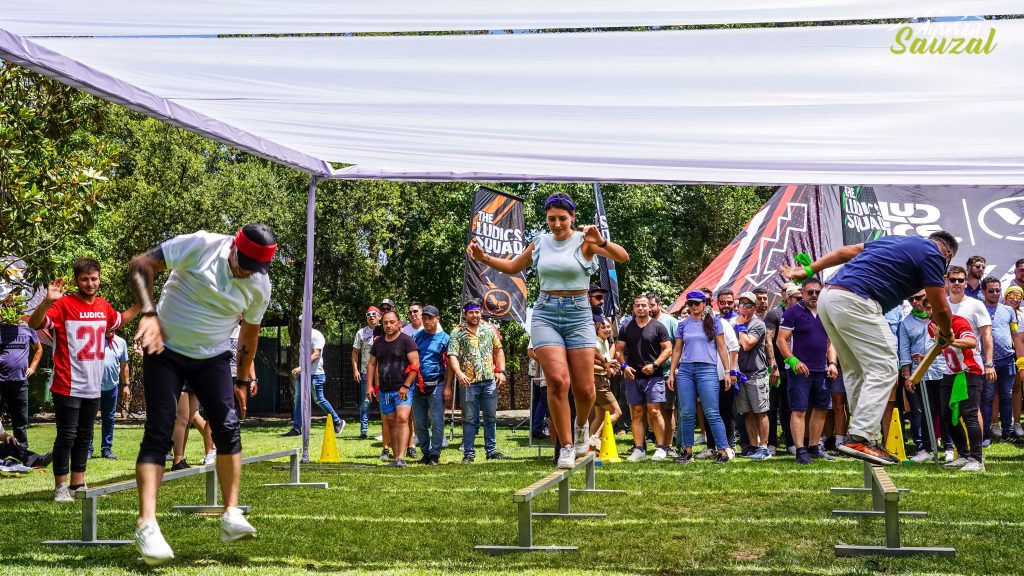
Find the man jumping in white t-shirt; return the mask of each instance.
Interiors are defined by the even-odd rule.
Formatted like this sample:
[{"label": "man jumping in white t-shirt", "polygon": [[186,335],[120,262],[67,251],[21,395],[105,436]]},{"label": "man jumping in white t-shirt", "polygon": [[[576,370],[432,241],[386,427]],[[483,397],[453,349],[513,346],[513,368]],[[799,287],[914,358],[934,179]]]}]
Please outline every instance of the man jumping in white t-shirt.
[{"label": "man jumping in white t-shirt", "polygon": [[[145,351],[143,366],[147,419],[136,467],[139,501],[139,515],[135,539],[144,561],[150,566],[165,563],[174,557],[156,522],[157,493],[164,473],[164,456],[170,446],[178,397],[186,379],[206,411],[217,451],[216,464],[225,510],[221,518],[221,539],[223,543],[256,536],[255,532],[238,507],[241,466],[240,430],[236,399],[243,405],[249,381],[233,378],[229,339],[241,314],[242,321],[238,336],[237,374],[249,374],[258,342],[259,328],[270,299],[271,288],[267,271],[276,249],[276,238],[267,226],[254,223],[239,230],[234,237],[201,231],[176,237],[147,252],[136,256],[131,263],[130,281],[136,300],[142,310],[136,339]],[[153,304],[152,289],[154,272],[171,270],[157,306]]]}]

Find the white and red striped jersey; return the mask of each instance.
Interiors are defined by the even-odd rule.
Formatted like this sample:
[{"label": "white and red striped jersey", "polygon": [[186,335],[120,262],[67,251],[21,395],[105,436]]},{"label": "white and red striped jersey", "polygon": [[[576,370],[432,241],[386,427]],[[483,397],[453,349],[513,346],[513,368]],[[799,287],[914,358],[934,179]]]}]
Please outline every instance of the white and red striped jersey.
[{"label": "white and red striped jersey", "polygon": [[[964,350],[950,346],[941,351],[946,362],[945,374],[956,374],[964,371],[981,376],[984,372],[978,361],[978,352],[977,348]],[[969,337],[978,339],[967,319],[961,316],[953,314],[951,328],[954,338],[958,339]],[[928,327],[930,337],[935,340],[938,333],[937,325],[932,322]]]},{"label": "white and red striped jersey", "polygon": [[106,332],[120,327],[122,317],[104,298],[96,297],[89,305],[75,294],[65,296],[53,303],[47,311],[43,328],[52,330],[56,342],[53,348],[54,370],[51,388],[52,393],[82,398],[100,398],[106,346]]}]

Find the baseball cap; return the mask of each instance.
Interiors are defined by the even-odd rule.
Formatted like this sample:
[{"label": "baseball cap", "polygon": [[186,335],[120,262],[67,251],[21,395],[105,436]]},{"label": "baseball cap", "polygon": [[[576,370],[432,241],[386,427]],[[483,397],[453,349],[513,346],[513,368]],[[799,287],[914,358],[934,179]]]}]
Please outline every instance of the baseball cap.
[{"label": "baseball cap", "polygon": [[686,302],[698,300],[702,302],[707,300],[706,295],[702,291],[698,290],[687,292],[686,297]]},{"label": "baseball cap", "polygon": [[381,312],[376,306],[371,306],[367,308],[367,313],[375,313],[379,316]]},{"label": "baseball cap", "polygon": [[260,223],[254,223],[239,229],[234,238],[238,263],[241,268],[258,273],[268,273],[269,264],[275,254],[277,247],[276,237],[267,225]]},{"label": "baseball cap", "polygon": [[801,291],[800,288],[794,285],[795,286],[790,286],[786,288],[786,296],[791,297],[801,295]]},{"label": "baseball cap", "polygon": [[600,285],[591,283],[589,289],[588,294],[599,293],[607,294],[610,291],[603,289]]},{"label": "baseball cap", "polygon": [[462,309],[464,312],[469,310],[482,309],[481,300],[473,298],[475,299],[467,299],[463,304]]},{"label": "baseball cap", "polygon": [[386,298],[382,300],[380,305],[383,306],[388,305],[392,307],[393,309],[395,306],[395,304],[393,300]]},{"label": "baseball cap", "polygon": [[753,292],[747,291],[742,293],[738,296],[737,300],[742,299],[747,299],[752,303],[756,304],[757,300],[756,296]]},{"label": "baseball cap", "polygon": [[422,310],[422,316],[439,317],[439,310],[435,307],[431,305],[425,305]]}]

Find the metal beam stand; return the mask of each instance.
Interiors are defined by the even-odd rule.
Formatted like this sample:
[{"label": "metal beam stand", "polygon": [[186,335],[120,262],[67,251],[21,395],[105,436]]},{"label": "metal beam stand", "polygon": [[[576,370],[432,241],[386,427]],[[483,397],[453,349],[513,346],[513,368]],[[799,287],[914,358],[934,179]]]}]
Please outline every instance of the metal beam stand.
[{"label": "metal beam stand", "polygon": [[[942,547],[901,547],[900,528],[900,516],[926,516],[927,512],[908,512],[899,510],[899,505],[901,490],[897,488],[886,470],[880,466],[874,466],[865,462],[865,480],[872,495],[872,510],[833,510],[831,514],[839,516],[853,516],[884,517],[886,546],[862,546],[839,544],[834,547],[835,555],[839,557],[874,555],[900,557],[916,555],[937,555],[951,557],[955,555],[955,549]],[[843,492],[856,490],[861,493],[862,489],[851,489]],[[839,491],[833,487],[832,492]]]},{"label": "metal beam stand", "polygon": [[[212,471],[206,474],[206,496],[204,505],[182,505],[172,506],[171,510],[176,512],[209,515],[218,515],[223,514],[225,510],[225,506],[218,503],[218,477],[215,465]],[[237,506],[244,514],[248,514],[250,510],[250,506]]]},{"label": "metal beam stand", "polygon": [[[492,555],[500,555],[514,552],[531,551],[564,551],[577,550],[577,546],[534,546],[533,541],[532,520],[537,517],[572,519],[606,517],[606,513],[572,513],[570,505],[571,492],[622,492],[624,491],[600,490],[595,489],[594,469],[595,455],[590,453],[576,460],[573,468],[554,472],[535,483],[513,494],[513,501],[517,506],[517,545],[512,546],[496,545],[487,545],[475,546],[476,550]],[[533,512],[532,503],[534,498],[558,486],[558,512]],[[582,468],[586,471],[586,490],[571,490],[569,484],[572,474]]]},{"label": "metal beam stand", "polygon": [[287,483],[271,483],[262,485],[265,487],[305,487],[323,489],[328,489],[328,483],[322,482],[305,483],[300,481],[300,457],[297,451],[291,451],[290,456],[290,481]]}]

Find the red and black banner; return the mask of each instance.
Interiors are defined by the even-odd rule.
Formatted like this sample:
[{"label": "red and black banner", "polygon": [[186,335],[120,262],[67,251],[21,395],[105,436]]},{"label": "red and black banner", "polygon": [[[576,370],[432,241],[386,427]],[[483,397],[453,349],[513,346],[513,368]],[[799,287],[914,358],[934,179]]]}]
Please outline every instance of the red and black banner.
[{"label": "red and black banner", "polygon": [[[475,238],[477,243],[486,253],[495,258],[511,259],[524,252],[526,247],[523,199],[482,185],[475,191],[472,211],[470,216],[469,239]],[[467,255],[465,262],[462,299],[474,298],[481,299],[484,317],[502,320],[513,320],[525,324],[526,314],[527,287],[524,272],[511,276],[496,271],[489,267],[472,260]]]},{"label": "red and black banner", "polygon": [[[1000,279],[1004,286],[1014,277],[1015,264],[1024,250],[1024,187],[997,186],[786,186],[780,188],[734,239],[673,304],[671,312],[681,309],[686,291],[707,287],[715,291],[727,288],[739,293],[759,286],[775,292],[783,281],[777,272],[780,266],[792,263],[795,253],[808,252],[813,260],[840,246],[866,242],[885,236],[927,236],[938,229],[954,234],[961,246],[953,263],[964,266],[969,256],[976,255],[986,258],[986,274]],[[826,281],[837,270],[826,270],[821,276]]]}]

